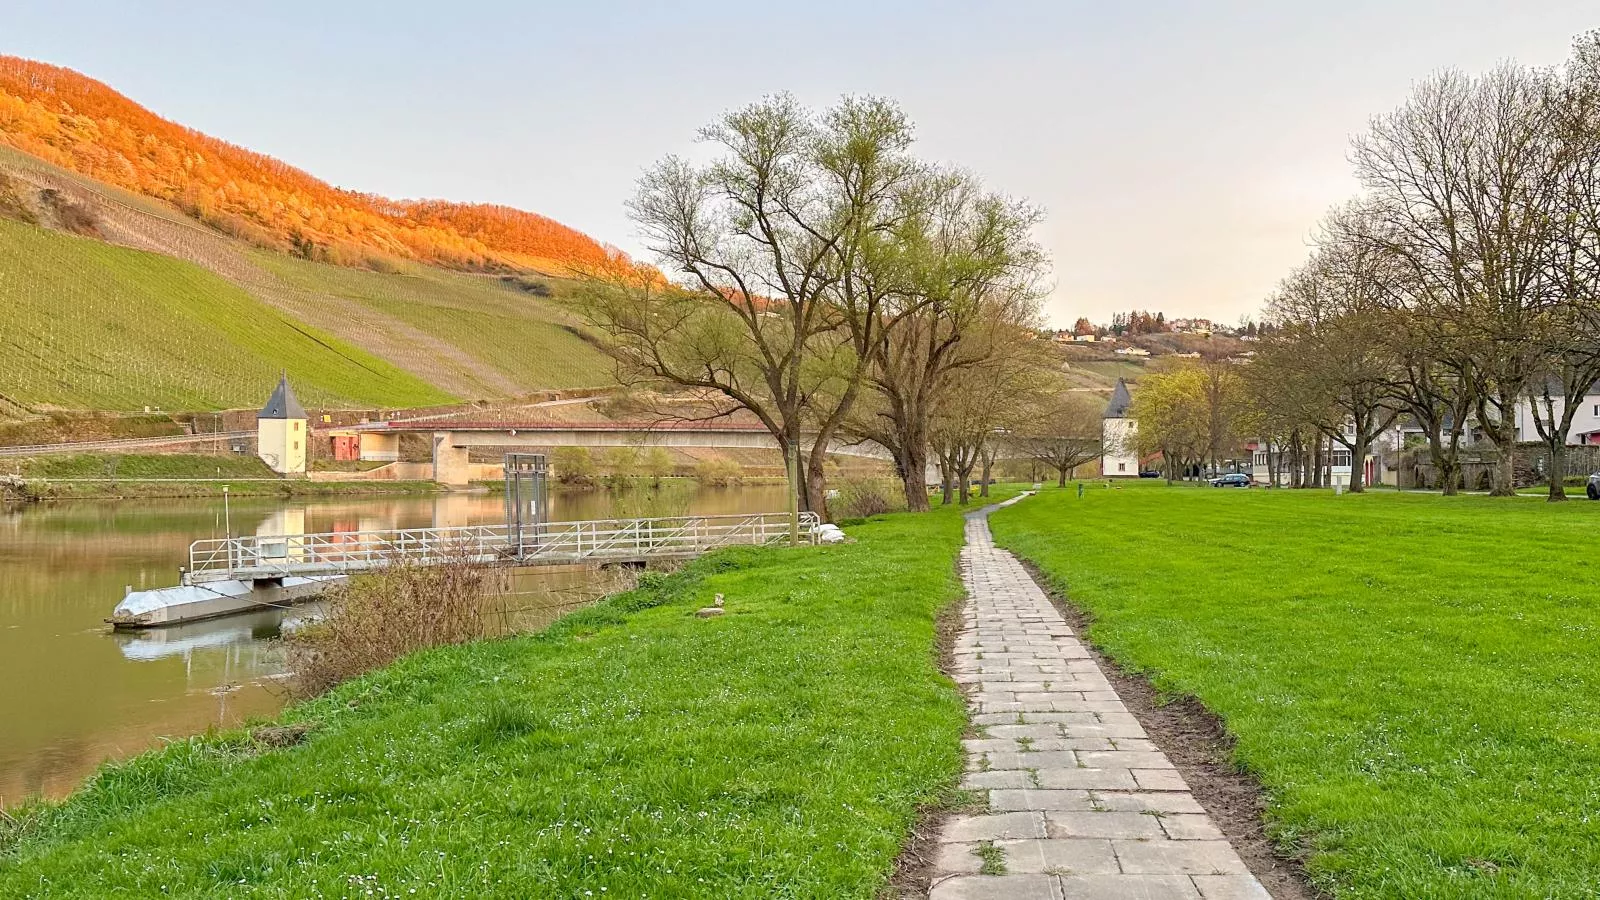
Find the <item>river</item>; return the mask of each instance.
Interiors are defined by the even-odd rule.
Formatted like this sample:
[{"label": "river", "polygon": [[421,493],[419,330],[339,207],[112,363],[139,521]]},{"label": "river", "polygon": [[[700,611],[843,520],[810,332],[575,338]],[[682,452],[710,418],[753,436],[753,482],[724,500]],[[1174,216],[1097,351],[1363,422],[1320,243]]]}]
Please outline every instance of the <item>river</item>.
[{"label": "river", "polygon": [[[302,612],[262,611],[165,629],[115,634],[103,623],[128,586],[138,589],[175,585],[190,541],[224,535],[224,506],[213,500],[163,500],[0,506],[0,809],[34,796],[59,797],[71,791],[102,762],[127,756],[177,738],[274,712],[283,705],[282,662],[273,642],[285,618]],[[234,533],[255,533],[277,522],[303,520],[306,532],[480,524],[504,521],[501,496],[454,493],[423,497],[372,496],[300,500],[237,499],[230,506]],[[550,503],[551,521],[661,515],[769,512],[786,508],[783,486],[704,488],[671,481],[659,491],[554,491]],[[548,590],[568,598],[587,575],[569,570],[548,576]]]}]

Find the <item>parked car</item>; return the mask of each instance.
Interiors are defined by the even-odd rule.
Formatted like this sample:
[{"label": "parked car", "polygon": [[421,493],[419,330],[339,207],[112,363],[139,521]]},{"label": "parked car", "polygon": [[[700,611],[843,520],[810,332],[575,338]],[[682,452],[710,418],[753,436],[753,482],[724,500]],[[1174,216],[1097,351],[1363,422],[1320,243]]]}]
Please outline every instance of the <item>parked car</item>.
[{"label": "parked car", "polygon": [[1143,479],[1154,479],[1162,477],[1162,473],[1158,470],[1144,470],[1139,473],[1139,477]]},{"label": "parked car", "polygon": [[1252,480],[1250,476],[1242,473],[1230,473],[1209,480],[1210,485],[1214,487],[1227,487],[1248,488],[1252,486]]},{"label": "parked car", "polygon": [[1600,473],[1594,473],[1587,478],[1586,491],[1587,497],[1591,500],[1600,500]]}]

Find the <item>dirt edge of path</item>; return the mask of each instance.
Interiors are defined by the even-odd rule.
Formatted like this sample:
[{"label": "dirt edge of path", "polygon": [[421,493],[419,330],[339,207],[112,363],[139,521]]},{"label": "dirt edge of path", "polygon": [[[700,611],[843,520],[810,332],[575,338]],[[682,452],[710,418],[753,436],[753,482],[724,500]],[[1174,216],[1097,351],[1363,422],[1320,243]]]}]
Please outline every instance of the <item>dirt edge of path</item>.
[{"label": "dirt edge of path", "polygon": [[1089,640],[1087,632],[1092,618],[1052,587],[1052,582],[1030,562],[1017,557],[1083,643],[1123,701],[1184,778],[1194,795],[1252,872],[1275,900],[1326,900],[1331,896],[1311,885],[1301,858],[1280,852],[1265,833],[1266,794],[1259,782],[1251,775],[1236,768],[1230,760],[1235,739],[1224,729],[1221,720],[1192,695],[1162,702],[1161,694],[1144,676],[1126,671]]},{"label": "dirt edge of path", "polygon": [[[896,859],[888,881],[879,893],[880,900],[924,900],[929,896],[933,866],[939,847],[938,839],[945,822],[954,815],[975,812],[978,801],[971,795],[953,788],[943,800],[920,807],[908,839]],[[955,644],[962,630],[964,613],[970,601],[963,588],[962,596],[943,607],[936,617],[935,650],[938,669],[948,677],[953,670]],[[956,565],[958,579],[960,566],[959,559]],[[972,730],[969,722],[966,731]]]}]

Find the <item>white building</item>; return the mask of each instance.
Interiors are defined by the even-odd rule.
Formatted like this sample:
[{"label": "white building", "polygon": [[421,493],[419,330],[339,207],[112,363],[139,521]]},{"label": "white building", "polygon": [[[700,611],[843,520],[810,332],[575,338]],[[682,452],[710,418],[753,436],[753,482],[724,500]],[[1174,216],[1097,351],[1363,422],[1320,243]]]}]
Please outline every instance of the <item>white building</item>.
[{"label": "white building", "polygon": [[1125,380],[1119,378],[1102,419],[1102,475],[1108,477],[1137,477],[1139,473],[1139,461],[1137,445],[1137,422],[1130,416],[1131,398]]},{"label": "white building", "polygon": [[[1566,444],[1571,446],[1600,444],[1600,382],[1589,389],[1574,417],[1567,435]],[[1542,442],[1534,419],[1534,404],[1525,396],[1516,401],[1515,414],[1518,441]],[[1564,404],[1558,396],[1554,401],[1554,419],[1564,414]],[[1561,393],[1560,387],[1552,387],[1552,395]],[[1539,405],[1542,411],[1543,405],[1542,398]]]},{"label": "white building", "polygon": [[272,470],[281,474],[305,474],[309,438],[307,413],[291,389],[285,374],[258,416],[258,455]]}]

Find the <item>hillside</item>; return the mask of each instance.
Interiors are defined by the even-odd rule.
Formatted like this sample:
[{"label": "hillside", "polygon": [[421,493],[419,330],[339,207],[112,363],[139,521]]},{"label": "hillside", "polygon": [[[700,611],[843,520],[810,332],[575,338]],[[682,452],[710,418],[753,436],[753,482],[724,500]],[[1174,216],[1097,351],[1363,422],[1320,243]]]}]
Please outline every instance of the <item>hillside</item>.
[{"label": "hillside", "polygon": [[316,405],[421,405],[448,401],[451,396],[396,366],[324,332],[289,319],[235,285],[198,266],[158,254],[132,250],[0,219],[0,386],[0,393],[14,407],[136,410],[145,406],[189,410],[259,404],[281,370],[289,373],[306,402]]},{"label": "hillside", "polygon": [[506,207],[456,204],[440,201],[397,201],[334,187],[292,166],[163,119],[106,85],[68,69],[10,56],[0,56],[0,141],[73,172],[165,202],[217,229],[264,247],[340,264],[382,266],[386,259],[405,259],[460,269],[483,270],[533,268],[552,273],[605,261],[608,251],[592,238],[543,216]]},{"label": "hillside", "polygon": [[[550,389],[606,386],[613,371],[608,358],[580,336],[575,318],[557,301],[567,282],[552,278],[475,275],[397,261],[384,273],[343,268],[265,251],[197,224],[157,201],[101,184],[0,145],[0,215],[7,239],[0,251],[0,341],[19,350],[0,362],[0,416],[48,407],[107,410],[204,409],[259,404],[279,368],[289,371],[313,405],[350,403],[396,407],[471,399],[499,399]],[[238,340],[254,341],[253,349],[235,353]]]}]

